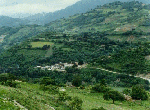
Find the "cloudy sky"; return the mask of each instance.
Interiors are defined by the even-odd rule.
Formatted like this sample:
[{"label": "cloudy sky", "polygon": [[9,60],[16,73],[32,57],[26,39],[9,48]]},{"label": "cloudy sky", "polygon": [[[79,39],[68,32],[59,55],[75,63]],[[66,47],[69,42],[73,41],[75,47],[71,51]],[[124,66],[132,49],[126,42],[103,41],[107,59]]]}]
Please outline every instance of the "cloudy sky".
[{"label": "cloudy sky", "polygon": [[0,15],[15,17],[15,15],[17,16],[19,14],[25,14],[23,15],[28,14],[26,15],[40,13],[44,12],[48,13],[46,12],[52,12],[62,9],[66,8],[66,7],[75,3],[81,0],[0,0]]}]

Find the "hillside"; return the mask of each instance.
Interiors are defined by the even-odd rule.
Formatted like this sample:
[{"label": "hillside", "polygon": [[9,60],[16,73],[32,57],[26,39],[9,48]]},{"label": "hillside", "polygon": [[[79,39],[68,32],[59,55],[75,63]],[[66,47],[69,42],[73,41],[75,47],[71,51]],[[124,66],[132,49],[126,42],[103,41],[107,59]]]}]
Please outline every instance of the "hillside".
[{"label": "hillside", "polygon": [[36,25],[21,25],[23,26],[13,27],[8,27],[4,26],[0,28],[0,42],[1,40],[0,45],[0,53],[4,50],[10,48],[12,46],[17,45],[24,41],[25,40],[45,31],[46,31],[47,28],[42,26]]},{"label": "hillside", "polygon": [[[31,21],[31,23],[40,24],[46,24],[50,22],[54,21],[61,18],[68,18],[68,17],[78,13],[79,14],[84,13],[91,10],[92,9],[93,9],[98,5],[103,5],[107,3],[111,3],[115,1],[119,1],[117,0],[82,0],[64,9],[51,13],[41,13],[30,16],[24,19],[30,20],[28,21]],[[149,0],[136,0],[147,4],[149,4],[150,3]],[[132,0],[121,0],[121,2],[134,1]]]},{"label": "hillside", "polygon": [[150,30],[150,6],[139,2],[134,1],[132,2],[115,2],[103,5],[82,14],[76,14],[67,18],[63,18],[59,20],[56,20],[43,26],[37,25],[24,25],[16,27],[8,27],[4,26],[0,28],[0,42],[1,40],[0,48],[1,52],[0,57],[0,109],[10,109],[17,110],[19,109],[40,110],[106,110],[114,109],[115,110],[150,110],[150,83],[147,76],[150,72]]},{"label": "hillside", "polygon": [[51,13],[38,14],[30,16],[26,18],[23,18],[31,21],[32,24],[32,22],[38,24],[46,24],[50,22],[54,21],[61,18],[68,18],[68,17],[78,13],[84,13],[94,8],[98,5],[103,5],[103,4],[115,1],[116,0],[111,1],[113,0],[101,1],[103,0],[82,0],[72,5],[67,7],[67,8]]},{"label": "hillside", "polygon": [[96,8],[92,10],[82,14],[77,14],[68,18],[68,19],[62,18],[64,19],[57,20],[46,25],[47,26],[51,29],[57,30],[58,31],[62,31],[62,32],[71,34],[72,33],[91,32],[100,32],[105,34],[108,38],[116,40],[125,41],[135,41],[133,40],[145,41],[149,40],[149,29],[150,15],[149,17],[150,10],[149,5],[143,5],[142,3],[136,2],[124,2],[126,3],[119,2],[115,2],[113,3],[107,4],[103,6],[99,6]]},{"label": "hillside", "polygon": [[[112,103],[112,100],[105,100],[103,97],[105,93],[106,92],[101,92],[93,91],[94,85],[77,87],[73,87],[69,86],[52,84],[52,80],[51,79],[47,77],[35,80],[38,82],[31,83],[19,80],[13,80],[9,79],[5,82],[1,81],[4,80],[4,76],[3,78],[1,74],[0,76],[0,105],[1,103],[0,109],[11,109],[16,110],[20,109],[27,110],[32,109],[41,110],[72,110],[72,108],[77,108],[81,110],[96,110],[101,107],[103,107],[103,109],[102,110],[116,109],[121,110],[126,110],[130,109],[134,110],[141,109],[141,110],[148,109],[150,108],[149,105],[150,100],[131,100],[133,99],[121,101],[119,100],[115,100],[115,103]],[[127,90],[131,91],[132,89],[133,88],[121,87],[112,87],[108,85],[107,84],[107,89],[117,91],[117,93],[123,94],[123,91]],[[146,92],[147,96],[150,97],[150,93],[149,95],[147,90]]]},{"label": "hillside", "polygon": [[0,27],[5,26],[11,27],[25,25],[29,23],[29,21],[27,20],[22,20],[18,18],[13,18],[5,16],[0,16]]},{"label": "hillside", "polygon": [[[98,7],[85,13],[80,14],[76,14],[67,18],[63,18],[59,20],[56,20],[45,25],[46,26],[34,25],[29,25],[17,27],[7,28],[9,27],[4,27],[0,28],[1,32],[0,31],[1,41],[3,40],[3,43],[1,44],[1,48],[7,48],[11,46],[12,45],[17,44],[22,41],[28,38],[30,38],[38,34],[39,33],[47,31],[51,31],[62,32],[66,34],[79,34],[83,32],[92,32],[90,33],[96,32],[100,33],[108,38],[112,40],[118,41],[139,42],[145,42],[145,41],[149,42],[150,38],[149,28],[150,24],[150,14],[149,16],[150,10],[150,5],[145,4],[138,2],[124,2],[126,3],[120,2],[113,2],[113,3],[102,5],[104,6],[96,6]],[[2,37],[5,36],[5,38]]]},{"label": "hillside", "polygon": [[[147,70],[146,66],[148,62],[144,60],[138,60],[143,59],[150,54],[149,45],[150,36],[149,29],[150,16],[149,15],[150,5],[144,5],[141,3],[132,1],[134,2],[115,2],[103,5],[96,8],[86,13],[82,14],[77,14],[67,19],[61,19],[50,23],[43,27],[38,25],[24,26],[16,28],[12,28],[4,27],[1,28],[1,35],[6,35],[2,43],[1,44],[3,49],[8,49],[1,54],[1,61],[2,71],[7,71],[6,67],[7,68],[26,67],[26,68],[35,66],[40,65],[50,65],[55,64],[61,62],[78,62],[83,61],[87,63],[91,63],[95,61],[103,67],[117,70],[123,72],[130,72],[130,69],[127,68],[133,65],[135,67],[131,69],[134,70],[133,75],[140,71],[142,73]],[[121,65],[122,57],[115,58],[120,51],[120,56],[124,55],[129,54],[129,56],[123,56],[126,58],[131,60],[123,60],[125,63]],[[135,59],[134,56],[136,53],[140,54]],[[101,61],[101,56],[102,56],[107,60]],[[141,68],[135,70],[139,65]],[[108,56],[112,56],[111,58],[107,58]],[[131,55],[130,52],[134,52]],[[33,54],[37,52],[39,54]],[[134,65],[135,62],[138,65]]]}]

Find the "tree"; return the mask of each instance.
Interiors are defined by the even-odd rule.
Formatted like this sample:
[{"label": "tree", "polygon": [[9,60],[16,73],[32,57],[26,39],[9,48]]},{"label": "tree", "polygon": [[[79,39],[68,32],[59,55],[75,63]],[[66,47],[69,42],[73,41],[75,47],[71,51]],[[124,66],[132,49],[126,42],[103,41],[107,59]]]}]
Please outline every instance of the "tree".
[{"label": "tree", "polygon": [[99,92],[103,93],[109,91],[111,89],[105,86],[100,84],[96,84],[93,88],[92,86],[91,92]]},{"label": "tree", "polygon": [[83,60],[79,60],[79,63],[77,64],[82,65],[84,64]]},{"label": "tree", "polygon": [[32,47],[33,46],[29,44],[28,46],[27,44],[27,48],[31,49]]},{"label": "tree", "polygon": [[123,92],[123,94],[130,95],[131,95],[131,90],[129,89],[124,89]]},{"label": "tree", "polygon": [[136,85],[132,87],[132,91],[131,96],[133,99],[141,100],[139,99],[143,100],[147,100],[148,98],[148,96],[143,86],[141,85]]},{"label": "tree", "polygon": [[46,50],[50,48],[50,45],[45,45],[41,48],[44,50]]},{"label": "tree", "polygon": [[106,86],[107,84],[106,85],[106,81],[107,80],[103,79],[100,81],[100,85]]},{"label": "tree", "polygon": [[72,83],[74,86],[79,87],[82,83],[81,77],[78,75],[76,75],[73,80]]},{"label": "tree", "polygon": [[8,79],[8,74],[7,73],[3,73],[1,74],[0,75],[0,82],[5,82],[5,84]]},{"label": "tree", "polygon": [[40,84],[44,84],[45,86],[50,85],[50,84],[55,85],[55,81],[52,79],[48,77],[44,77],[41,81]]},{"label": "tree", "polygon": [[105,108],[101,107],[99,108],[94,108],[90,110],[107,110]]},{"label": "tree", "polygon": [[71,109],[72,110],[82,110],[82,107],[81,109],[83,101],[77,97],[74,97],[69,105]]},{"label": "tree", "polygon": [[4,73],[0,74],[0,82],[5,82],[6,84],[7,80],[12,81],[16,79],[16,78],[13,74],[7,73]]},{"label": "tree", "polygon": [[106,80],[104,79],[103,78],[100,82],[100,84],[95,84],[97,85],[93,86],[91,90],[93,91],[91,92],[107,92],[111,89],[107,87]]},{"label": "tree", "polygon": [[122,94],[117,91],[112,91],[114,90],[106,92],[103,96],[104,100],[107,100],[112,99],[113,101],[114,104],[114,101],[124,101],[125,99],[125,98]]}]

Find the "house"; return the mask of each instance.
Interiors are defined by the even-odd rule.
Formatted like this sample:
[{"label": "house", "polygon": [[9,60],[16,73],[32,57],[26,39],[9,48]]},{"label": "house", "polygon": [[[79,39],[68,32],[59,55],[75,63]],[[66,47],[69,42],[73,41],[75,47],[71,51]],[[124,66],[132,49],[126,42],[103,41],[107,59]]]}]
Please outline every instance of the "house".
[{"label": "house", "polygon": [[[71,64],[65,63],[59,62],[61,63],[49,66],[41,67],[43,66],[37,66],[34,68],[40,68],[41,70],[45,70],[54,71],[55,70],[64,72],[66,67],[71,67],[75,64],[69,63]],[[76,65],[78,65],[78,62],[75,62]],[[81,67],[83,66],[81,65],[80,65]]]}]

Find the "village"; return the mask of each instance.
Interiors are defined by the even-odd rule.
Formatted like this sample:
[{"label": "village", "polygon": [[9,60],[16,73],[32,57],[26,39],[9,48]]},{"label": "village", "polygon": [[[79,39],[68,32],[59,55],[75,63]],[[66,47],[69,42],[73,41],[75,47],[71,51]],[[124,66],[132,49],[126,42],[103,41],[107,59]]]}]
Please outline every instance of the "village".
[{"label": "village", "polygon": [[60,63],[54,65],[48,66],[43,66],[45,67],[39,66],[34,67],[38,69],[44,70],[55,71],[53,70],[64,72],[66,71],[65,68],[74,66],[75,64],[75,67],[79,69],[84,68],[88,65],[84,63],[85,64],[79,65],[79,63],[78,62],[72,63],[64,63],[60,62]]}]

